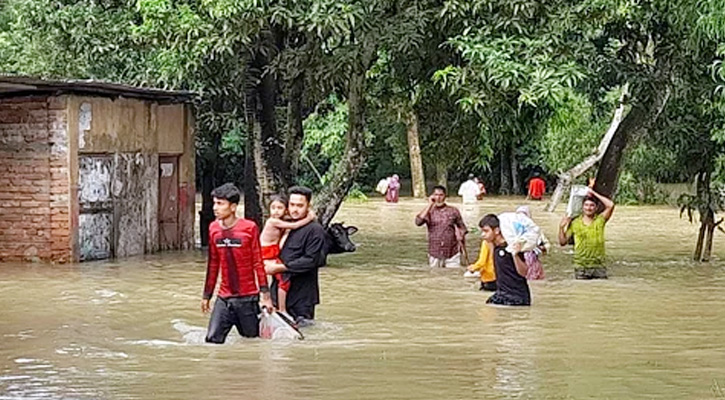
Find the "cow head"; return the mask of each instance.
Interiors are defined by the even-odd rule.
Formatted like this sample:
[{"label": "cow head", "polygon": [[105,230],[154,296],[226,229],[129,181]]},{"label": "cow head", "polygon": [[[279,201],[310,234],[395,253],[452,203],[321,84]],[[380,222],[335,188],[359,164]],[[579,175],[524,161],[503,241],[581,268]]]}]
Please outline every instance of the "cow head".
[{"label": "cow head", "polygon": [[349,236],[357,232],[359,228],[352,226],[345,227],[342,223],[331,223],[327,229],[327,232],[330,238],[329,253],[334,254],[346,252],[354,252],[356,249],[356,245],[350,240]]}]

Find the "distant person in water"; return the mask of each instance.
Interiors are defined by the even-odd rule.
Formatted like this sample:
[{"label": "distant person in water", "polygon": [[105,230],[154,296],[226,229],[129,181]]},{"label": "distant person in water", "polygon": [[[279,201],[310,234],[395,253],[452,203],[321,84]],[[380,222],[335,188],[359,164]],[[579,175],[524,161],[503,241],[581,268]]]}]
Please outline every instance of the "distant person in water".
[{"label": "distant person in water", "polygon": [[460,237],[465,236],[467,230],[460,213],[458,209],[446,204],[446,189],[442,186],[435,186],[432,194],[429,198],[429,204],[415,218],[415,224],[419,226],[426,225],[428,232],[428,248],[429,266],[434,267],[443,267],[456,268],[461,266]]},{"label": "distant person in water", "polygon": [[[572,236],[574,240],[574,263],[576,279],[608,279],[607,270],[605,266],[605,250],[604,229],[606,224],[610,219],[613,213],[615,205],[612,200],[601,195],[590,188],[590,196],[584,200],[582,208],[582,215],[572,219],[566,215],[561,221],[558,235],[560,245],[565,246]],[[599,214],[597,212],[600,202],[604,210]]]},{"label": "distant person in water", "polygon": [[476,177],[474,179],[479,189],[479,194],[477,197],[478,200],[482,200],[483,198],[487,193],[485,186],[483,182],[480,178]]},{"label": "distant person in water", "polygon": [[534,172],[533,177],[529,180],[528,187],[528,194],[527,198],[533,200],[542,200],[544,193],[545,195],[546,188],[545,181],[541,178],[539,172]]},{"label": "distant person in water", "polygon": [[468,175],[468,180],[461,184],[458,191],[458,195],[462,197],[463,204],[475,204],[480,193],[480,189],[478,185],[475,181],[475,177],[472,173]]},{"label": "distant person in water", "polygon": [[[269,210],[269,217],[266,221],[260,237],[262,256],[265,266],[276,264],[283,264],[279,257],[280,249],[283,245],[289,231],[300,228],[316,219],[314,211],[310,211],[307,216],[297,221],[289,221],[288,205],[288,201],[286,197],[282,195],[276,195],[271,198]],[[286,313],[286,308],[287,292],[289,291],[290,281],[289,273],[279,273],[274,277],[278,283],[277,302],[279,311]]]},{"label": "distant person in water", "polygon": [[[528,267],[526,279],[528,280],[540,280],[545,278],[543,267],[540,258],[540,256],[549,252],[551,244],[542,231],[540,235],[539,242],[536,248],[530,251],[525,252],[524,256]],[[532,218],[529,206],[521,206],[517,208],[516,212],[525,215],[530,218]]]},{"label": "distant person in water", "polygon": [[262,306],[272,308],[262,257],[257,224],[252,221],[236,217],[236,211],[241,195],[240,191],[230,182],[213,190],[211,194],[214,202],[213,208],[216,219],[210,226],[209,235],[208,266],[201,304],[202,312],[207,313],[210,309],[210,300],[213,295],[219,273],[221,272],[221,280],[209,324],[206,342],[223,344],[233,325],[243,337],[257,337],[259,333],[260,293]]},{"label": "distant person in water", "polygon": [[498,216],[489,213],[478,222],[482,232],[482,237],[493,249],[493,260],[496,278],[496,291],[486,302],[490,304],[513,306],[529,306],[532,302],[526,277],[528,268],[521,249],[521,243],[514,243],[514,254],[510,253],[506,250],[507,244],[501,232]]},{"label": "distant person in water", "polygon": [[400,182],[399,177],[396,173],[389,179],[388,183],[386,195],[386,202],[393,203],[397,203],[399,199],[399,194],[401,185]]}]

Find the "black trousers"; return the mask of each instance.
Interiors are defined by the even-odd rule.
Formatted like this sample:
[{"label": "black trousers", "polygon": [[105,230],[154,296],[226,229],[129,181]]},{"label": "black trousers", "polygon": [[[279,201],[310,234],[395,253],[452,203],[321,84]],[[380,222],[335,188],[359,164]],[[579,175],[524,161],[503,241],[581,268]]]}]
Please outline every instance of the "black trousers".
[{"label": "black trousers", "polygon": [[311,304],[301,303],[297,303],[292,305],[288,305],[287,311],[297,322],[301,319],[313,320],[315,315],[315,305]]},{"label": "black trousers", "polygon": [[501,305],[512,306],[530,306],[530,299],[516,298],[509,296],[503,295],[497,292],[487,299],[486,303],[489,304]]},{"label": "black trousers", "polygon": [[496,281],[490,281],[488,282],[481,282],[480,290],[483,291],[490,291],[495,292],[497,288],[496,283]]},{"label": "black trousers", "polygon": [[575,279],[583,280],[600,279],[608,279],[608,276],[606,267],[596,267],[592,268],[575,268]]},{"label": "black trousers", "polygon": [[259,337],[259,321],[258,316],[260,312],[259,303],[259,297],[255,295],[251,296],[224,298],[217,298],[210,319],[206,338],[206,342],[220,344],[224,342],[233,325],[235,326],[242,337]]}]

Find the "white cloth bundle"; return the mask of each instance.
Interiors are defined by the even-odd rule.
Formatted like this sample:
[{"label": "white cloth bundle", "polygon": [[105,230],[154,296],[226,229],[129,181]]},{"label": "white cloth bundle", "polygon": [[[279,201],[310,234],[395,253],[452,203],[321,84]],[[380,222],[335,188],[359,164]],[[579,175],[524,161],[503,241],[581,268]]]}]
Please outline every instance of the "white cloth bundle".
[{"label": "white cloth bundle", "polygon": [[521,213],[507,212],[499,215],[499,224],[501,232],[508,245],[506,250],[513,253],[513,245],[516,243],[521,243],[521,252],[531,251],[538,246],[540,238],[540,228],[528,217]]}]

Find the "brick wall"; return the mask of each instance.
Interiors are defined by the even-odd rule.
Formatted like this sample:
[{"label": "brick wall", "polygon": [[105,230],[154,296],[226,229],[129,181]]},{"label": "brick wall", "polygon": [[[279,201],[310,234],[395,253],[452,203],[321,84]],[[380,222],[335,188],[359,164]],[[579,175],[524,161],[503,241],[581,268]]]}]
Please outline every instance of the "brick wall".
[{"label": "brick wall", "polygon": [[66,97],[25,97],[10,99],[0,99],[0,261],[46,261],[69,262],[72,258],[69,206],[69,184]]}]

